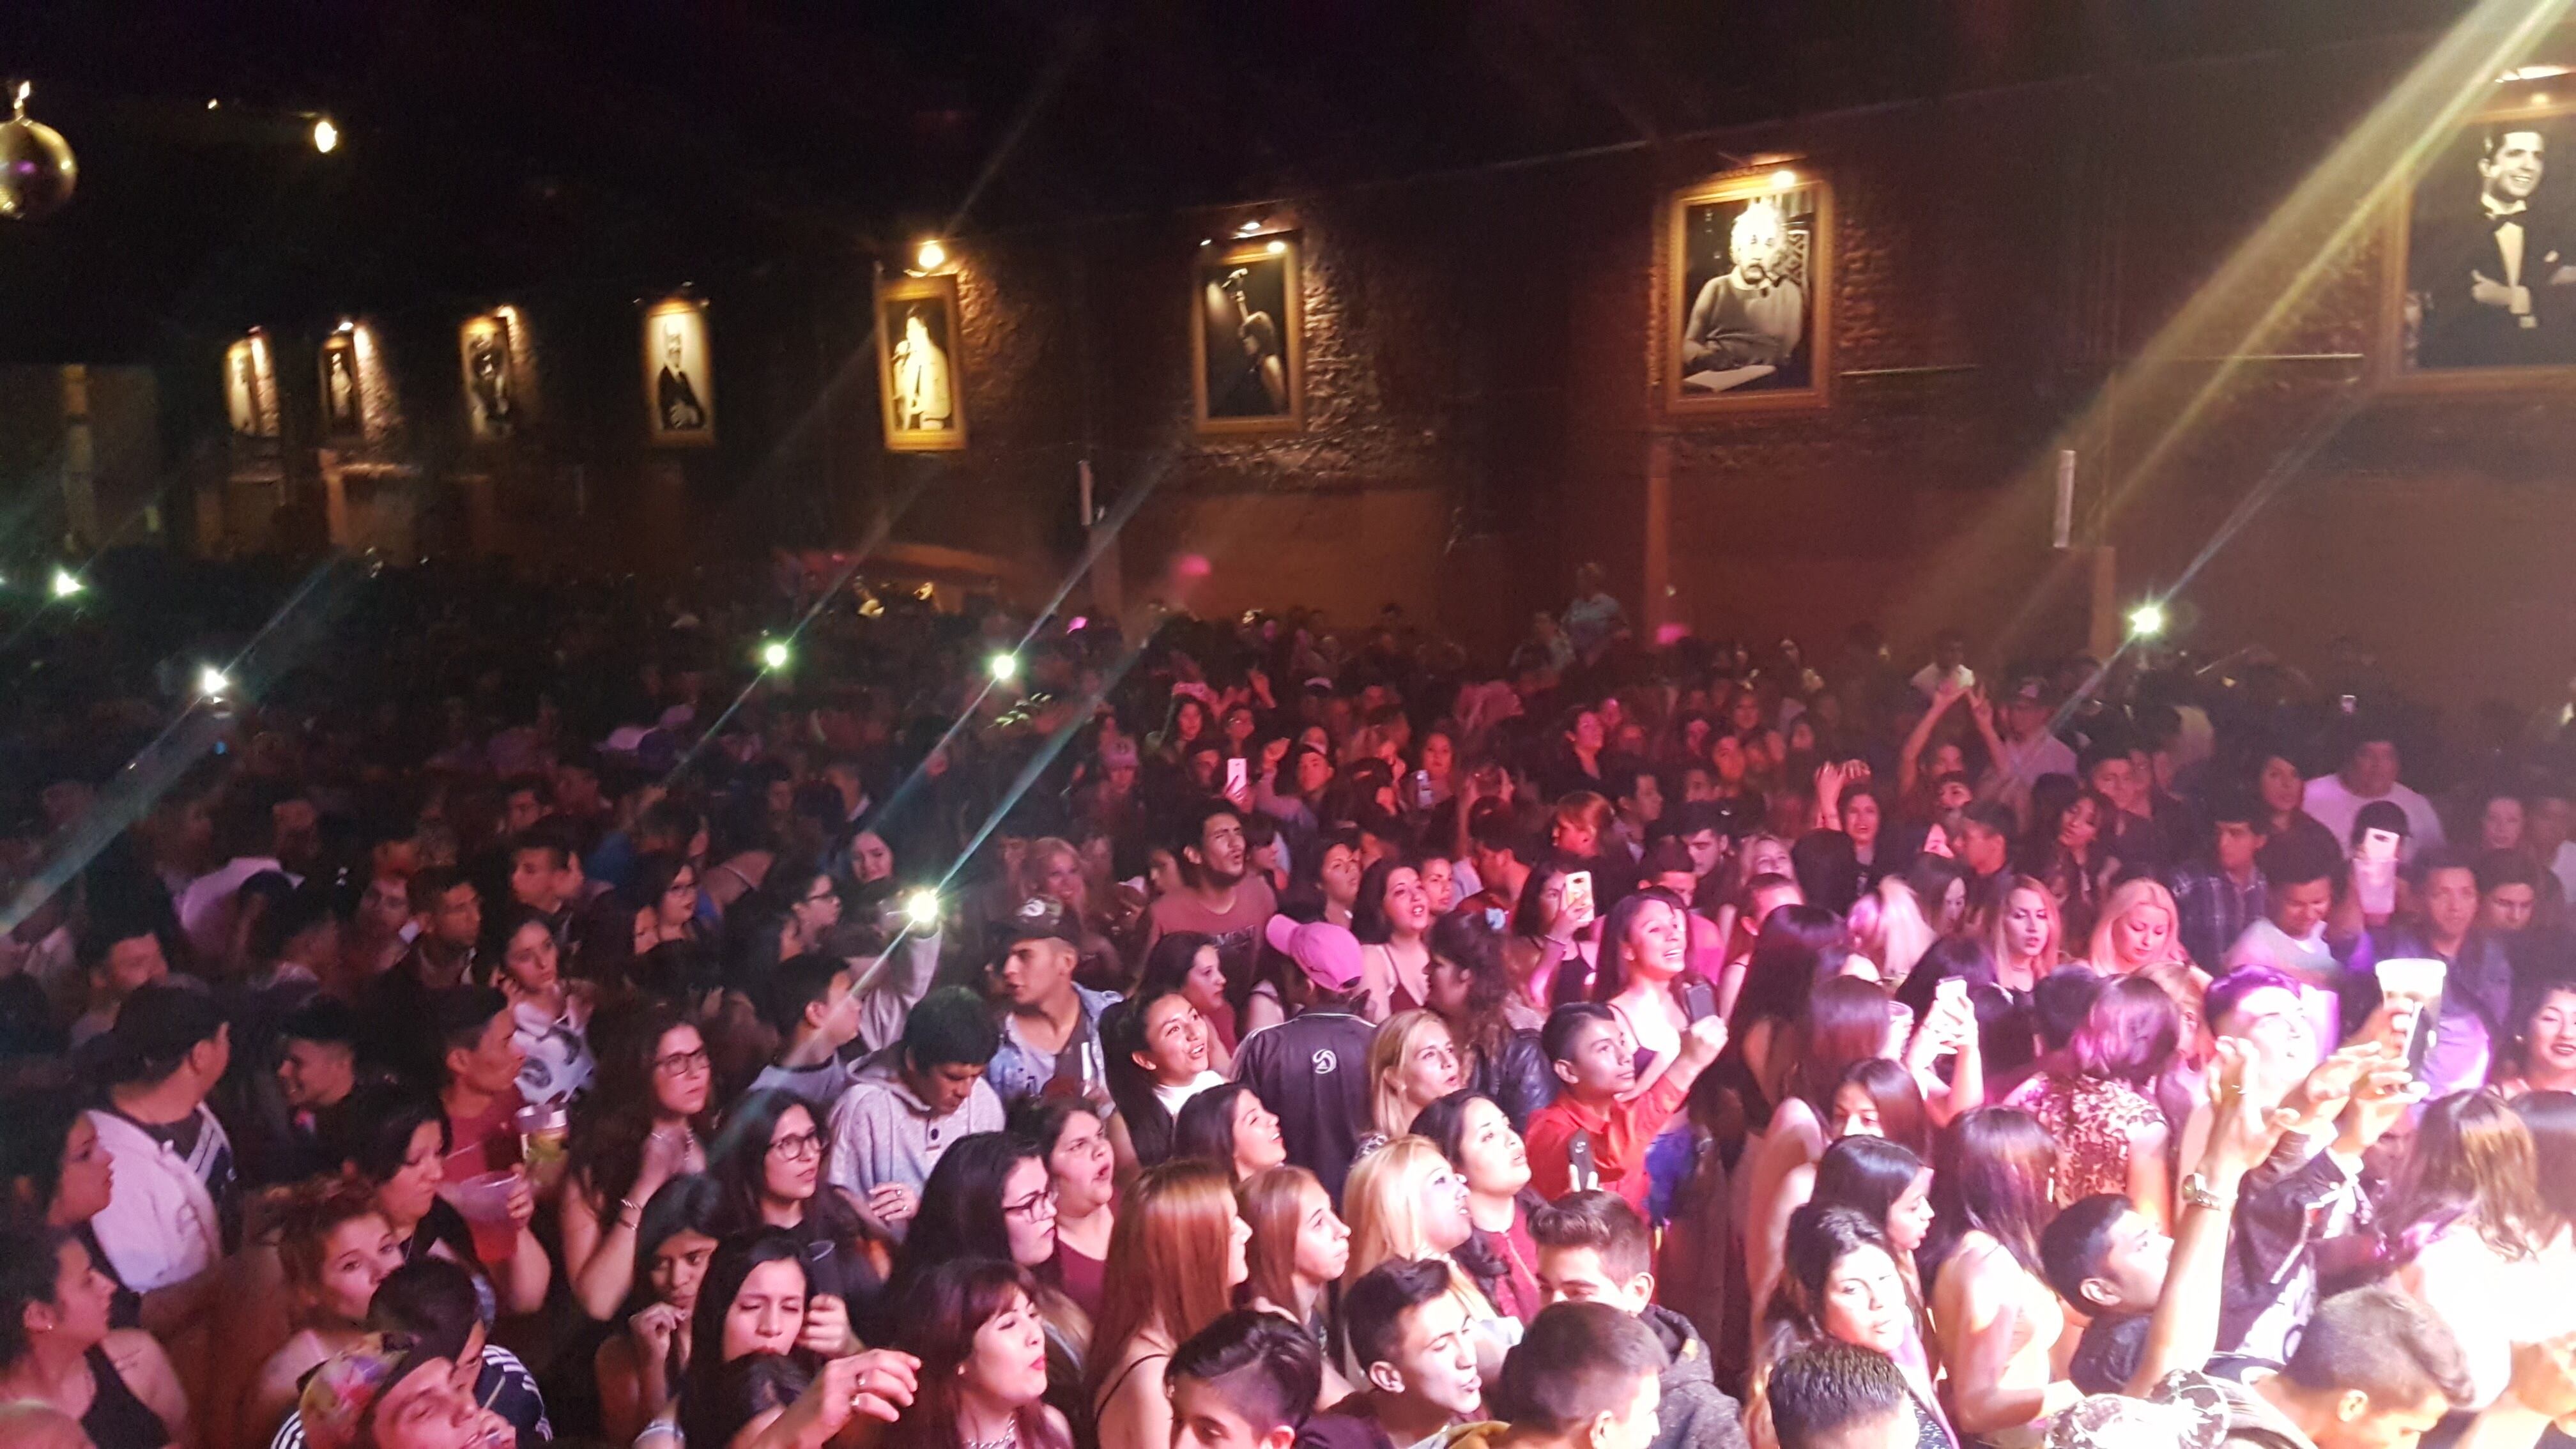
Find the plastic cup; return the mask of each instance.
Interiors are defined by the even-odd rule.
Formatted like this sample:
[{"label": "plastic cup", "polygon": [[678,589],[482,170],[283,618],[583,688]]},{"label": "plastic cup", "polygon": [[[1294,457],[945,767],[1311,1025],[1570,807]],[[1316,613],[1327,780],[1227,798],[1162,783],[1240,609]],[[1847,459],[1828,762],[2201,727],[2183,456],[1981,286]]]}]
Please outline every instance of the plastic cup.
[{"label": "plastic cup", "polygon": [[452,1186],[447,1196],[466,1221],[471,1232],[477,1257],[486,1264],[506,1261],[515,1249],[518,1230],[509,1217],[509,1200],[521,1176],[516,1170],[480,1173]]},{"label": "plastic cup", "polygon": [[565,1157],[568,1128],[568,1113],[560,1103],[541,1103],[522,1108],[513,1116],[513,1125],[521,1139],[523,1161],[532,1174],[542,1174],[560,1163]]}]

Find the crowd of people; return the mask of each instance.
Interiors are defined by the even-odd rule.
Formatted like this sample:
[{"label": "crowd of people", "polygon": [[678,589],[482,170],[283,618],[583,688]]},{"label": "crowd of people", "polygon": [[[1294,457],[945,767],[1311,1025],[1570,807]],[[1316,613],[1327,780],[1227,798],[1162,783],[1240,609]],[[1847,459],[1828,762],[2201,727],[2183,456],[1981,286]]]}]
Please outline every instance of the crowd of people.
[{"label": "crowd of people", "polygon": [[2009,661],[1988,681],[1954,632],[1916,661],[1856,628],[1832,654],[1634,638],[1597,589],[1490,663],[1387,615],[1337,634],[1310,615],[1029,621],[852,590],[812,598],[793,661],[752,660],[757,610],[647,602],[630,589],[452,590],[424,575],[359,610],[246,698],[194,697],[96,630],[12,707],[0,1004],[0,1444],[108,1449],[496,1449],[562,1440],[666,1449],[1963,1449],[2137,1445],[2525,1449],[2576,1425],[2576,741],[2565,710],[2455,746],[2409,788],[2430,737],[2391,693],[2259,662]]}]

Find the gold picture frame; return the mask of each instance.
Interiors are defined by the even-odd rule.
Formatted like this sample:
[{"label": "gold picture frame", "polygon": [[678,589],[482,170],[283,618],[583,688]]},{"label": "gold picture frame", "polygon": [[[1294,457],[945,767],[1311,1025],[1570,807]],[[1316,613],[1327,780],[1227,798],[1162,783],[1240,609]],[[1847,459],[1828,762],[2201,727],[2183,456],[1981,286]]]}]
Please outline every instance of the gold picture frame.
[{"label": "gold picture frame", "polygon": [[885,447],[898,452],[960,451],[968,446],[969,434],[964,368],[959,348],[962,321],[956,275],[950,273],[880,279],[875,290],[875,330]]},{"label": "gold picture frame", "polygon": [[675,295],[654,304],[643,315],[641,337],[641,374],[649,444],[659,447],[710,447],[716,443],[717,413],[706,302],[694,296]]},{"label": "gold picture frame", "polygon": [[1278,233],[1204,245],[1194,264],[1190,320],[1194,414],[1197,431],[1209,435],[1294,433],[1303,429],[1302,238],[1296,233]]},{"label": "gold picture frame", "polygon": [[1660,394],[1666,412],[1682,416],[1753,410],[1823,408],[1831,403],[1834,209],[1831,184],[1823,177],[1784,169],[1730,173],[1676,193],[1667,202],[1663,224],[1664,313],[1659,341]]},{"label": "gold picture frame", "polygon": [[522,434],[536,419],[535,391],[515,308],[501,307],[466,318],[459,326],[459,353],[468,436],[478,443],[502,443]]},{"label": "gold picture frame", "polygon": [[2523,84],[2459,126],[2386,209],[2380,306],[2371,371],[2379,387],[2398,392],[2440,393],[2576,386],[2576,99],[2551,99]]}]

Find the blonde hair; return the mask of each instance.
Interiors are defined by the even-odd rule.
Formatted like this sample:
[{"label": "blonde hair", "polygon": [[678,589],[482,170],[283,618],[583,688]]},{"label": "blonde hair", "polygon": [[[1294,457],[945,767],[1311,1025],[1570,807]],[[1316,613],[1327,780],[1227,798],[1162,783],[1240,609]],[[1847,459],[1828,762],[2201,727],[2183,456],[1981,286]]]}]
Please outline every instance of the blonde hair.
[{"label": "blonde hair", "polygon": [[[2138,877],[2116,887],[2102,906],[2089,943],[2089,963],[2098,971],[2108,974],[2131,974],[2162,961],[2185,959],[2179,940],[2179,911],[2169,888],[2152,879]],[[2169,926],[2164,956],[2157,962],[2143,962],[2125,967],[2117,954],[2117,926],[2130,912],[2149,905],[2164,912]]]},{"label": "blonde hair", "polygon": [[1406,1101],[1400,1081],[1402,1071],[1417,1045],[1417,1038],[1434,1029],[1454,1039],[1445,1020],[1427,1008],[1398,1012],[1379,1025],[1372,1036],[1366,1059],[1374,1130],[1392,1139],[1405,1136],[1418,1109]]},{"label": "blonde hair", "polygon": [[2035,975],[2045,975],[2063,960],[2064,934],[2063,918],[2057,900],[2044,883],[2030,876],[2014,874],[2003,877],[2000,889],[1993,898],[1994,918],[1989,929],[1989,948],[1998,968],[2015,959],[2007,926],[2012,895],[2026,891],[2036,895],[2042,903],[2049,925],[2048,941],[2035,961]]},{"label": "blonde hair", "polygon": [[1351,1233],[1348,1264],[1341,1284],[1345,1293],[1372,1267],[1394,1258],[1435,1259],[1448,1265],[1453,1290],[1460,1294],[1472,1320],[1498,1317],[1489,1300],[1446,1251],[1430,1243],[1423,1228],[1421,1205],[1425,1189],[1437,1174],[1456,1171],[1436,1145],[1425,1137],[1405,1135],[1362,1157],[1353,1167],[1344,1187],[1344,1215]]},{"label": "blonde hair", "polygon": [[1911,888],[1901,879],[1893,875],[1882,880],[1875,891],[1860,898],[1849,917],[1853,950],[1876,963],[1882,980],[1892,986],[1906,979],[1937,938]]}]

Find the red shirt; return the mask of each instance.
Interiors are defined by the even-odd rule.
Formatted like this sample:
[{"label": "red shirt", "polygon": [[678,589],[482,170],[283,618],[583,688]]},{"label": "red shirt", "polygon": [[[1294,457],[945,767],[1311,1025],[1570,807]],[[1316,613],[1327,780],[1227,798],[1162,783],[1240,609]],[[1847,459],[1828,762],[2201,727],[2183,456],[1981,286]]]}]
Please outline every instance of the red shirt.
[{"label": "red shirt", "polygon": [[1550,1201],[1573,1190],[1569,1146],[1576,1131],[1589,1132],[1601,1188],[1618,1193],[1643,1215],[1650,1182],[1646,1159],[1648,1146],[1685,1102],[1688,1087],[1674,1085],[1673,1073],[1667,1069],[1642,1095],[1604,1110],[1580,1102],[1567,1092],[1531,1116],[1525,1138],[1532,1174],[1532,1187]]},{"label": "red shirt", "polygon": [[521,1145],[512,1118],[525,1104],[515,1085],[495,1099],[486,1111],[470,1118],[448,1117],[449,1148],[444,1160],[446,1180],[452,1184],[488,1172],[502,1171],[521,1165]]}]

